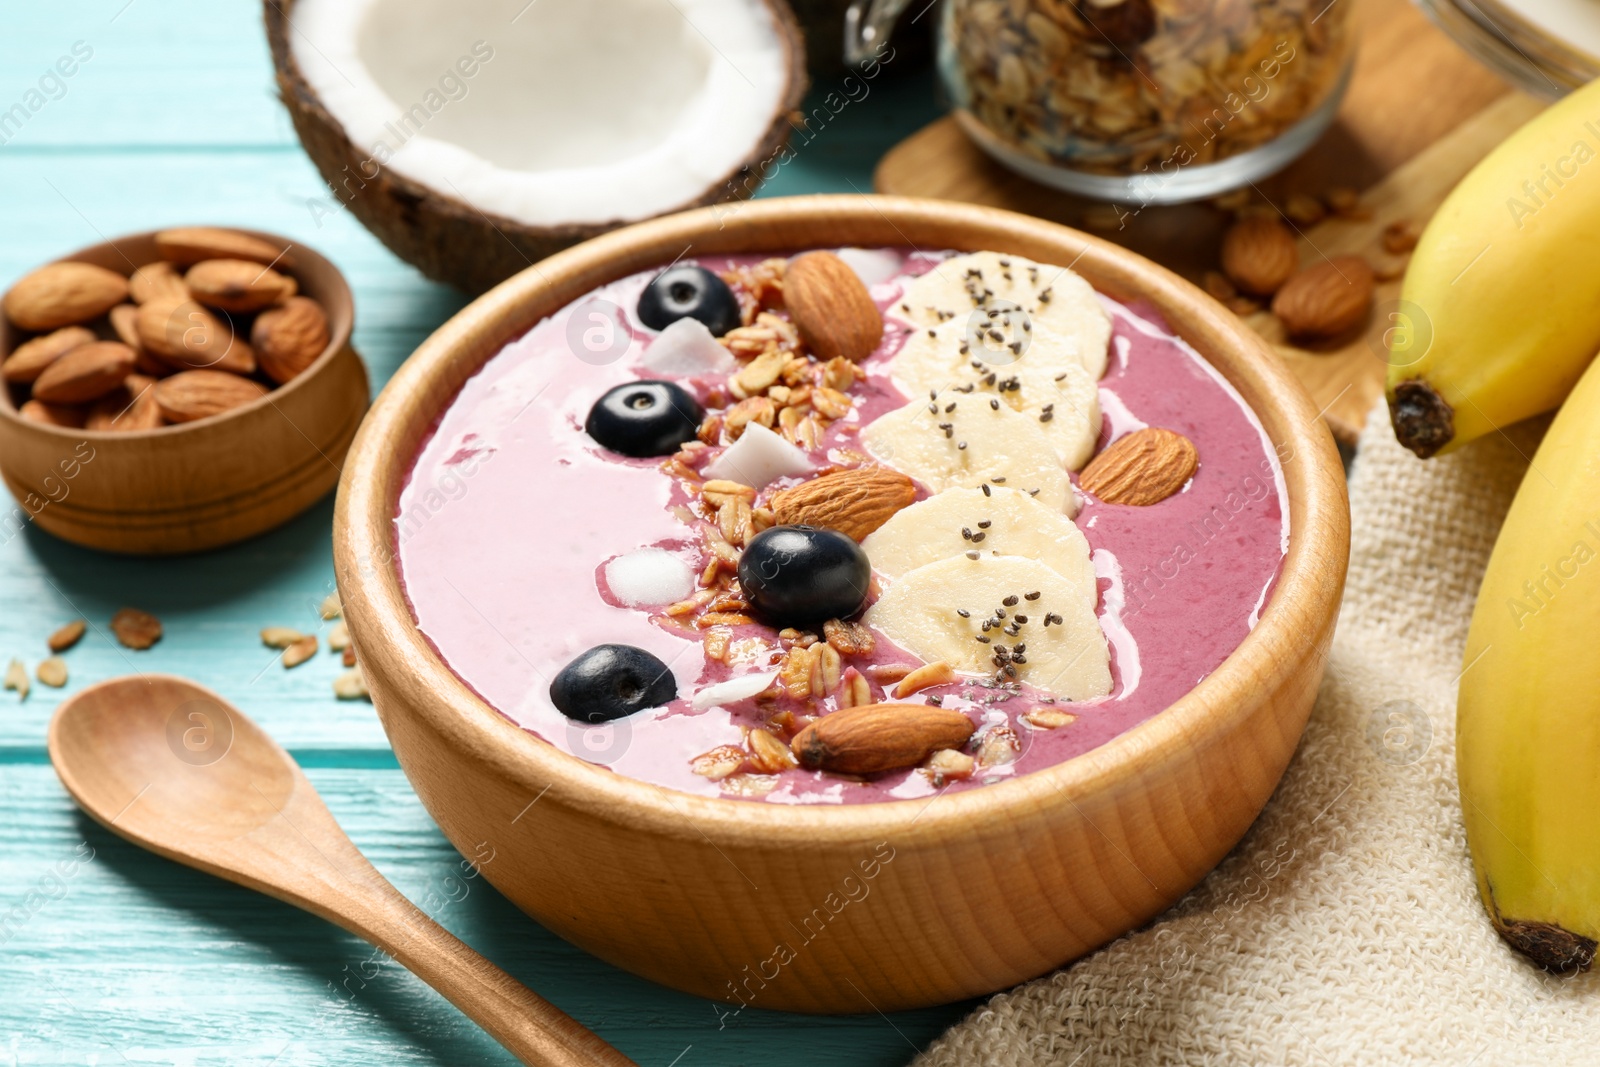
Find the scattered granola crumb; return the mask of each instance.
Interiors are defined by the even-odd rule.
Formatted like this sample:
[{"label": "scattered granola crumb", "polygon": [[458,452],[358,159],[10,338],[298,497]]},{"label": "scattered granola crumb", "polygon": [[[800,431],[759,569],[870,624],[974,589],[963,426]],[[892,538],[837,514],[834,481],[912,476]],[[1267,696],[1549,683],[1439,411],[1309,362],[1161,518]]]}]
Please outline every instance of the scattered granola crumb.
[{"label": "scattered granola crumb", "polygon": [[157,617],[140,609],[122,608],[111,618],[110,626],[118,641],[125,647],[136,650],[145,650],[161,639],[163,632],[162,624]]},{"label": "scattered granola crumb", "polygon": [[343,700],[370,699],[370,695],[364,676],[359,668],[355,668],[342,673],[333,680],[333,690],[337,698]]},{"label": "scattered granola crumb", "polygon": [[942,786],[947,780],[964,780],[971,777],[977,767],[977,761],[970,755],[955,749],[943,749],[932,754],[925,763],[924,767],[936,786]]},{"label": "scattered granola crumb", "polygon": [[48,646],[53,653],[58,653],[68,650],[81,640],[86,631],[86,621],[82,619],[76,619],[62,626],[51,634],[47,640]]},{"label": "scattered granola crumb", "polygon": [[1363,220],[1371,217],[1371,211],[1361,205],[1359,192],[1352,187],[1334,187],[1324,194],[1323,200],[1333,212],[1343,218],[1355,220]]},{"label": "scattered granola crumb", "polygon": [[1304,193],[1293,193],[1284,201],[1283,213],[1294,223],[1303,227],[1312,225],[1321,220],[1326,214],[1325,208],[1316,198]]},{"label": "scattered granola crumb", "polygon": [[1417,224],[1407,219],[1400,219],[1387,225],[1382,234],[1382,244],[1386,252],[1398,255],[1411,252],[1416,246],[1420,238],[1421,232]]},{"label": "scattered granola crumb", "polygon": [[327,640],[330,651],[343,652],[350,644],[350,640],[347,623],[341,620],[335,623],[329,630]]},{"label": "scattered granola crumb", "polygon": [[23,663],[17,659],[12,659],[4,675],[4,689],[17,691],[19,695],[19,702],[26,699],[30,690],[30,683],[27,671]]},{"label": "scattered granola crumb", "polygon": [[335,591],[326,596],[322,602],[320,609],[320,615],[323,620],[330,620],[342,618],[342,606],[339,593]]},{"label": "scattered granola crumb", "polygon": [[746,760],[746,753],[741,749],[732,745],[722,745],[693,758],[690,762],[693,773],[714,781],[721,781],[739,770]]},{"label": "scattered granola crumb", "polygon": [[1027,712],[1021,717],[1025,722],[1037,728],[1044,729],[1054,729],[1068,725],[1076,720],[1076,715],[1054,708],[1038,707]]},{"label": "scattered granola crumb", "polygon": [[342,658],[342,665],[348,668],[356,666],[357,658],[355,648],[352,644],[344,648]]},{"label": "scattered granola crumb", "polygon": [[895,688],[892,694],[897,698],[904,698],[929,687],[945,684],[955,680],[956,674],[952,666],[943,660],[930,664],[925,664],[906,674]]},{"label": "scattered granola crumb", "polygon": [[287,669],[300,665],[315,656],[318,649],[318,641],[314,635],[306,635],[287,646],[282,655],[283,666]]},{"label": "scattered granola crumb", "polygon": [[263,628],[260,632],[261,640],[265,646],[276,649],[285,649],[304,639],[306,635],[300,631],[289,627],[276,626]]},{"label": "scattered granola crumb", "polygon": [[55,688],[60,688],[66,685],[68,678],[68,668],[66,662],[58,656],[52,656],[40,662],[37,667],[35,674],[38,681],[42,684]]}]

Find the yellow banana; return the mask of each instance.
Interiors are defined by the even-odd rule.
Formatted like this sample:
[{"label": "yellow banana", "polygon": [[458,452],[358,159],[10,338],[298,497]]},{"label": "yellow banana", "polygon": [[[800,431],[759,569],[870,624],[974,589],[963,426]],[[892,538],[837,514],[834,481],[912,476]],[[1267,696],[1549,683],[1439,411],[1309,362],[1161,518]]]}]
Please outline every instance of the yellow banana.
[{"label": "yellow banana", "polygon": [[1600,346],[1600,162],[1600,80],[1579,89],[1528,122],[1479,163],[1448,196],[1423,233],[1404,278],[1401,308],[1394,314],[1387,388],[1392,421],[1400,442],[1424,458],[1559,405]]},{"label": "yellow banana", "polygon": [[1594,362],[1577,383],[1537,452],[1498,537],[1475,605],[1460,682],[1456,732],[1459,783],[1467,836],[1485,906],[1504,939],[1547,969],[1563,973],[1588,969],[1600,937],[1600,362]]}]

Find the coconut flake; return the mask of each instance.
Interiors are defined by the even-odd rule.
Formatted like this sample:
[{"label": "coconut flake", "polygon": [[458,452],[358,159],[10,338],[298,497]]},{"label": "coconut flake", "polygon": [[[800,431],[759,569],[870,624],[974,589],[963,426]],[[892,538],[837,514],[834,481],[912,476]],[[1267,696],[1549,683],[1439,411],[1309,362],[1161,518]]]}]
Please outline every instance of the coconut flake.
[{"label": "coconut flake", "polygon": [[707,327],[697,319],[686,317],[669,324],[648,345],[641,361],[643,367],[654,373],[677,377],[729,373],[738,365],[730,352],[716,340]]},{"label": "coconut flake", "polygon": [[902,268],[902,257],[897,253],[882,249],[864,249],[851,247],[840,249],[837,254],[858,276],[869,287],[889,280],[899,274]]},{"label": "coconut flake", "polygon": [[778,672],[774,670],[736,677],[708,686],[694,694],[691,701],[692,707],[698,711],[704,711],[720,704],[727,704],[754,697],[770,688],[778,676]]},{"label": "coconut flake", "polygon": [[660,548],[645,548],[616,557],[607,563],[604,570],[606,583],[614,598],[625,606],[636,608],[669,604],[687,597],[694,589],[695,571],[679,557]]},{"label": "coconut flake", "polygon": [[737,441],[704,468],[704,474],[711,479],[729,479],[760,490],[778,477],[797,476],[813,470],[811,462],[803,452],[777,434],[756,422],[749,422]]}]

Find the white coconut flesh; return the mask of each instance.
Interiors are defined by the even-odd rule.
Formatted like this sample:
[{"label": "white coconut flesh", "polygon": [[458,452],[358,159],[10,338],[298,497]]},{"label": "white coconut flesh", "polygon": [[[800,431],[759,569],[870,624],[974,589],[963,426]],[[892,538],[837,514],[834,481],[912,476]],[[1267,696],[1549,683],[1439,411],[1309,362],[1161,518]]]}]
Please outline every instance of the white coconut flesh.
[{"label": "white coconut flesh", "polygon": [[530,226],[603,223],[644,218],[678,208],[725,184],[762,142],[788,86],[787,54],[771,11],[761,0],[302,0],[290,10],[292,52],[309,86],[367,158],[438,193]]}]

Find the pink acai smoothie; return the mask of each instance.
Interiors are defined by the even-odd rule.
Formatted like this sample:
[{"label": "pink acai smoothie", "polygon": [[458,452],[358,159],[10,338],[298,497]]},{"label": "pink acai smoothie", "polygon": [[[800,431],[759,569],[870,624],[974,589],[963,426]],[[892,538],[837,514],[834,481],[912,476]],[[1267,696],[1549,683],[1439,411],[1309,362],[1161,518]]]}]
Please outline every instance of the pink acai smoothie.
[{"label": "pink acai smoothie", "polygon": [[[917,767],[862,779],[801,768],[768,775],[750,767],[722,779],[695,772],[696,756],[746,741],[746,732],[798,709],[767,694],[695,710],[692,695],[715,682],[776,667],[787,643],[759,621],[729,626],[727,663],[707,656],[704,633],[654,607],[622,607],[606,585],[606,562],[646,547],[666,549],[700,574],[710,556],[683,478],[659,458],[631,459],[604,450],[584,432],[589,407],[609,388],[653,376],[639,362],[657,334],[639,324],[634,310],[653,270],[607,284],[556,313],[504,348],[464,385],[413,462],[394,527],[402,578],[418,627],[456,674],[501,715],[560,749],[626,776],[683,792],[785,803],[876,803],[975,788],[1048,767],[1089,751],[1161,712],[1217,668],[1253,628],[1274,586],[1288,543],[1288,518],[1280,463],[1259,422],[1230,385],[1149,310],[1101,299],[1112,320],[1111,352],[1098,392],[1103,419],[1099,448],[1147,425],[1187,435],[1200,455],[1198,470],[1183,490],[1149,507],[1111,505],[1082,493],[1076,522],[1090,545],[1099,591],[1098,618],[1109,646],[1113,690],[1101,699],[1068,703],[1023,685],[1000,689],[966,677],[906,698],[968,713],[977,728],[969,752],[1002,735],[1012,750],[1005,760],[983,761],[971,779],[949,780]],[[550,683],[574,657],[599,644],[635,645],[669,665],[679,696],[665,705],[597,726],[567,718],[551,703]],[[901,252],[899,273],[870,287],[886,318],[883,342],[859,368],[849,414],[829,424],[808,454],[819,471],[861,462],[860,428],[908,402],[890,379],[889,365],[911,328],[892,311],[904,285],[943,256]],[[880,634],[870,655],[849,659],[869,679],[874,700],[891,700],[893,665],[919,662]],[[728,403],[726,374],[678,379],[713,413]],[[1022,717],[1040,706],[1070,711],[1075,721],[1052,729],[1036,728]],[[763,257],[699,259],[714,272],[752,266]],[[725,445],[701,449],[695,462],[710,463]],[[826,714],[835,705],[830,697],[809,711]]]}]

